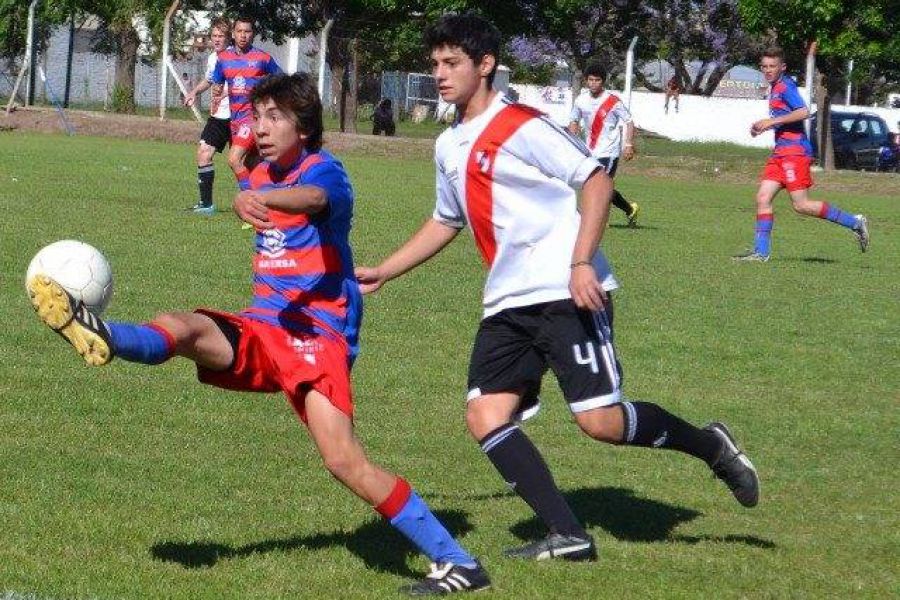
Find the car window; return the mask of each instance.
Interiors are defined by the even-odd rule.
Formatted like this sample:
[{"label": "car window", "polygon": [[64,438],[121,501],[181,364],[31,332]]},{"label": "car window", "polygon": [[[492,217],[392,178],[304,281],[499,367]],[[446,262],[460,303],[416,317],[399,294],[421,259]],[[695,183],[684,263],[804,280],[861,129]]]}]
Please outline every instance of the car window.
[{"label": "car window", "polygon": [[880,120],[868,118],[869,129],[874,136],[882,136],[884,133],[884,128]]},{"label": "car window", "polygon": [[850,133],[853,125],[854,119],[852,118],[845,118],[838,121],[839,130],[845,133]]}]

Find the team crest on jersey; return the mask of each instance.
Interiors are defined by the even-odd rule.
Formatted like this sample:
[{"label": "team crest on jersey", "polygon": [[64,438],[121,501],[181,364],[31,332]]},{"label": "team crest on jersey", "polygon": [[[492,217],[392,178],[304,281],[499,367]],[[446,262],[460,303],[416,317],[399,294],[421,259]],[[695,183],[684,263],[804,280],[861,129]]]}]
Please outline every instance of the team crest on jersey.
[{"label": "team crest on jersey", "polygon": [[488,173],[491,167],[491,156],[487,152],[483,151],[478,151],[475,155],[475,161],[479,168],[482,173]]},{"label": "team crest on jersey", "polygon": [[277,258],[281,256],[285,253],[285,243],[286,237],[284,233],[278,229],[270,229],[262,232],[263,237],[261,253],[267,257],[272,258]]},{"label": "team crest on jersey", "polygon": [[232,84],[232,88],[236,91],[243,91],[246,87],[246,81],[243,76],[237,75],[233,80]]}]

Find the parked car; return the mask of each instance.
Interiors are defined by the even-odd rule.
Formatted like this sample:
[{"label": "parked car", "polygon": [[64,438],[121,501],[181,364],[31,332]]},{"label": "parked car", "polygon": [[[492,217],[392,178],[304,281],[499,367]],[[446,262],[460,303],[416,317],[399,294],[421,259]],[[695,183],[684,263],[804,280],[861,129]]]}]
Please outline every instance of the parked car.
[{"label": "parked car", "polygon": [[[874,170],[879,171],[900,171],[900,144],[896,135],[891,133],[884,119],[875,114],[863,112],[847,112],[831,110],[831,125],[835,162],[837,168]],[[818,157],[818,150],[816,141],[817,115],[813,115],[811,127],[813,152]]]}]

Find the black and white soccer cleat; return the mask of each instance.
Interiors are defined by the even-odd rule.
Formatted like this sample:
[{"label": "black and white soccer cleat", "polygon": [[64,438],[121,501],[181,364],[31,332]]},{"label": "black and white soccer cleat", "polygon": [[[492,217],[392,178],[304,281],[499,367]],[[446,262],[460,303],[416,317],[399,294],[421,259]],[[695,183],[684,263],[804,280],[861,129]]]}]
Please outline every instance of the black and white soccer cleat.
[{"label": "black and white soccer cleat", "polygon": [[478,563],[470,568],[449,563],[431,563],[431,571],[426,577],[419,581],[405,586],[400,589],[401,592],[411,596],[442,595],[460,592],[471,592],[485,590],[491,586],[486,570]]}]

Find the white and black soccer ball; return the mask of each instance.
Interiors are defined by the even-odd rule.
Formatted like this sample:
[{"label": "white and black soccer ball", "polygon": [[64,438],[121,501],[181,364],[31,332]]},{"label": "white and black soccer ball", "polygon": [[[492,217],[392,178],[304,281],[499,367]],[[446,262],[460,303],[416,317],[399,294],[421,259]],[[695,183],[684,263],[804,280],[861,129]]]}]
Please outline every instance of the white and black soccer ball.
[{"label": "white and black soccer ball", "polygon": [[48,276],[67,290],[76,300],[80,300],[96,315],[102,314],[111,299],[113,288],[111,268],[106,258],[98,249],[84,242],[73,240],[60,240],[40,249],[29,264],[26,275],[26,284],[34,276],[42,274]]}]

